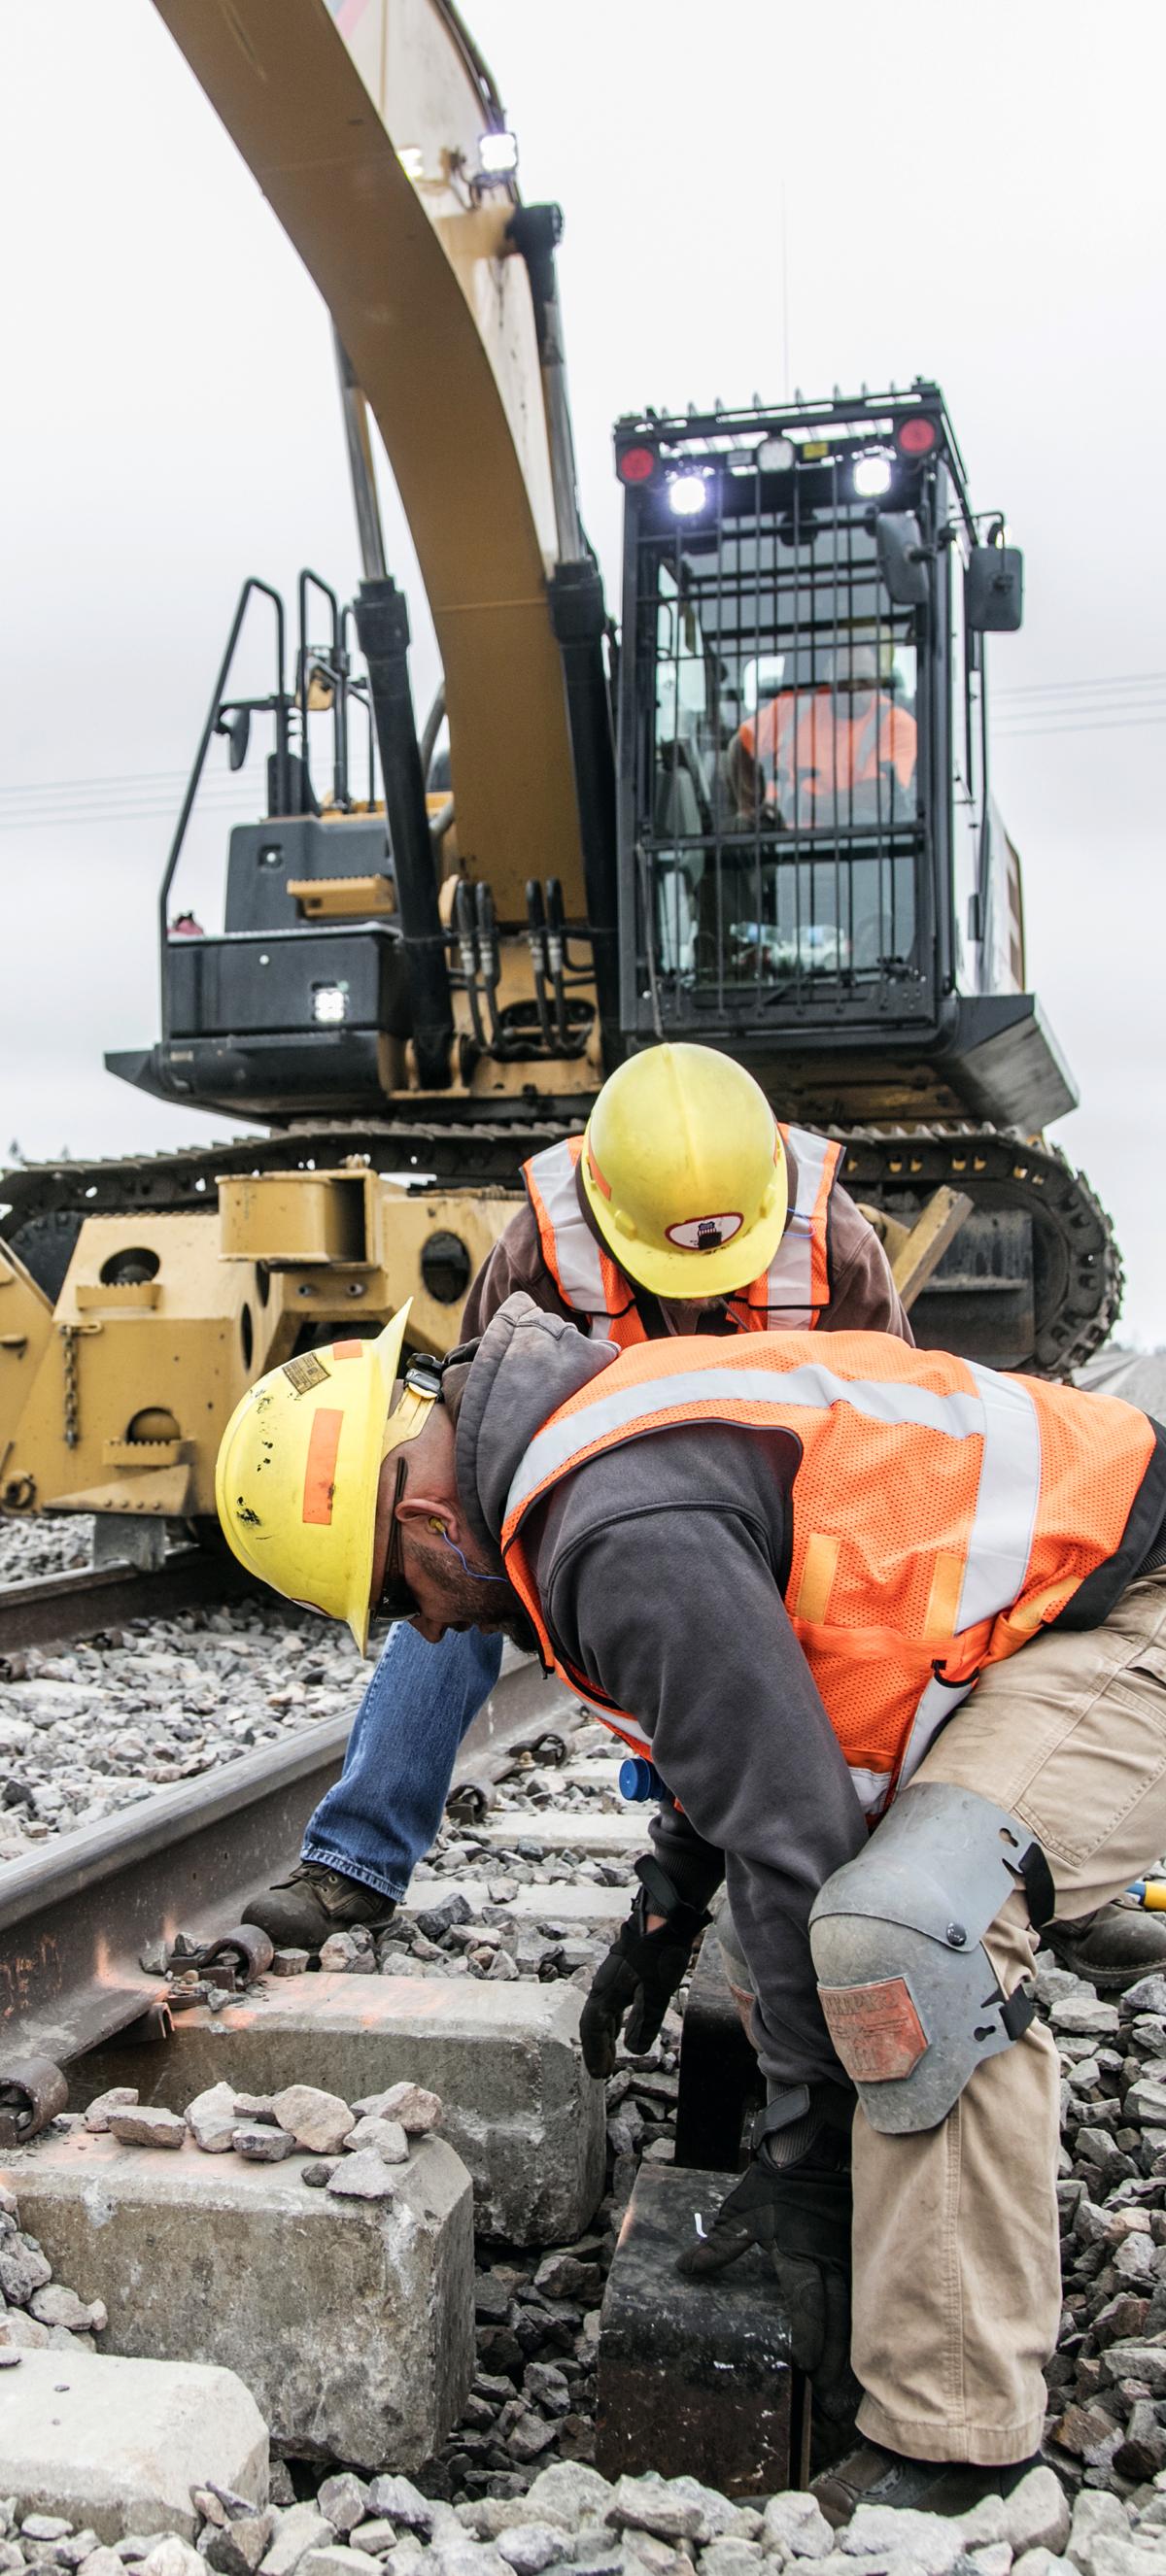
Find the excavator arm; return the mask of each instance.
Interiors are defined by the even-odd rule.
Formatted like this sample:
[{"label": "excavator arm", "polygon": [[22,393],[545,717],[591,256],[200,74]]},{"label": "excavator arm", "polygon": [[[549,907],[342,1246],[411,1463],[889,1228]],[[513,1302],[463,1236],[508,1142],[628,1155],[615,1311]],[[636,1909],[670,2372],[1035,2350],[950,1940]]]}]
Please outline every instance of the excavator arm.
[{"label": "excavator arm", "polygon": [[491,78],[448,0],[154,0],[162,17],[317,284],[382,435],[414,539],[444,666],[461,865],[490,882],[501,920],[524,919],[526,880],[558,875],[569,916],[587,909],[563,662],[552,624],[547,579],[580,552],[568,443],[549,421],[543,385],[557,355],[537,317],[527,266],[507,232],[519,205],[513,179],[483,179],[479,137],[505,125]]}]

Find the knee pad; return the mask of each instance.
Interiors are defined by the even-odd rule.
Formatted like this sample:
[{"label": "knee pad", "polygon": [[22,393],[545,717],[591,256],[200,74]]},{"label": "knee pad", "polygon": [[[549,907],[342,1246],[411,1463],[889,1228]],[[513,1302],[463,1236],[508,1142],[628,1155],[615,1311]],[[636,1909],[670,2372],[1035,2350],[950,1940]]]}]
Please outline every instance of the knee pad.
[{"label": "knee pad", "polygon": [[722,1893],[714,1912],[713,1927],[721,1954],[721,1962],[727,1987],[750,2045],[755,2046],[752,2023],[756,1992],[752,1974],[737,1935],[726,1892]]},{"label": "knee pad", "polygon": [[755,1992],[752,1974],[735,1927],[727,1894],[722,1892],[714,1910],[713,1927],[721,1952],[727,1980],[735,1994],[740,1993],[752,1998]]},{"label": "knee pad", "polygon": [[1052,1880],[1042,1848],[1014,1815],[970,1790],[943,1783],[918,1783],[903,1790],[863,1852],[828,1879],[810,1913],[810,1939],[822,2008],[839,2059],[856,2086],[864,2112],[874,2129],[889,2133],[926,2131],[944,2119],[978,2065],[1019,2039],[1034,2015],[1034,1999],[1025,1986],[1006,1999],[984,1947],[984,1935],[1008,1897],[1020,1887],[1037,1928],[1056,1911]]}]

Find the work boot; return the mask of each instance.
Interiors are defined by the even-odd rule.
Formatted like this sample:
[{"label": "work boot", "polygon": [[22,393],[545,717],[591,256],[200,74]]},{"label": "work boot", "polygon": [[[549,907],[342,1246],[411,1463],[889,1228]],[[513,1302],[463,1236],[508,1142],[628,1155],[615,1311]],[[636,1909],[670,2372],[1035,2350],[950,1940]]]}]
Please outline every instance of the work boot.
[{"label": "work boot", "polygon": [[1041,2464],[1036,2455],[1013,2464],[991,2466],[912,2459],[866,2441],[813,2481],[811,2489],[826,2520],[836,2529],[846,2523],[858,2504],[880,2505],[954,2515],[969,2512],[988,2495],[1007,2495],[1024,2476]]},{"label": "work boot", "polygon": [[1085,1978],[1100,1992],[1120,1992],[1150,1972],[1166,1970],[1166,1914],[1145,1910],[1132,1901],[1116,1900],[1075,1921],[1053,1921],[1042,1928],[1041,1942],[1053,1951],[1060,1965]]},{"label": "work boot", "polygon": [[302,1861],[286,1881],[278,1882],[248,1902],[241,1919],[265,1930],[276,1948],[301,1948],[315,1955],[330,1934],[361,1924],[374,1933],[383,1930],[393,1918],[395,1902],[369,1886],[322,1863]]}]

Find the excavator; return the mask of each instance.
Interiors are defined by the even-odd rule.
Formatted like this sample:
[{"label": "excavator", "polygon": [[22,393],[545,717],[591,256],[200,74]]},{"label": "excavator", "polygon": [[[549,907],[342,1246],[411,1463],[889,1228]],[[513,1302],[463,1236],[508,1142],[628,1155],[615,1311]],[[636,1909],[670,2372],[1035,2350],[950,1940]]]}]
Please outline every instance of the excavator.
[{"label": "excavator", "polygon": [[[147,1552],[172,1524],[209,1525],[219,1433],[249,1380],[337,1330],[371,1331],[409,1296],[415,1347],[451,1348],[468,1281],[513,1212],[525,1158],[583,1124],[597,1086],[626,1053],[664,1038],[703,1039],[747,1062],[780,1112],[845,1140],[844,1179],[880,1232],[919,1341],[1012,1369],[1065,1377],[1106,1339],[1120,1303],[1121,1272],[1107,1217],[1043,1132],[1077,1097],[1026,974],[1020,862],[990,792],[987,639],[1020,625],[1024,567],[999,514],[978,514],[939,386],[672,416],[646,409],[615,424],[613,461],[625,509],[619,635],[580,518],[556,268],[559,209],[521,202],[515,142],[496,85],[450,0],[154,0],[161,16],[318,286],[331,313],[364,578],[352,602],[307,568],[290,603],[257,575],[243,583],[157,892],[161,1030],[105,1063],[151,1096],[226,1115],[246,1131],[229,1144],[0,1175],[0,1510],[90,1512],[118,1552]],[[204,777],[219,760],[255,778],[255,818],[231,830],[221,926],[203,927],[181,903],[187,830]],[[385,561],[369,415],[398,482],[436,631],[443,687],[419,726],[410,689],[408,606]],[[269,686],[238,690],[239,640],[261,621],[270,637]]]}]

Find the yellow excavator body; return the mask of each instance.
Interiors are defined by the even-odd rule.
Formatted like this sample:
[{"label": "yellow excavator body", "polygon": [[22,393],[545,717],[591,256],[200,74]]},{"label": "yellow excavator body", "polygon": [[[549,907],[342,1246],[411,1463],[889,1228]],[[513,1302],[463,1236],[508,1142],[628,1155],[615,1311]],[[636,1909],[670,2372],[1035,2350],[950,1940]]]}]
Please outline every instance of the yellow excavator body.
[{"label": "yellow excavator body", "polygon": [[[383,1322],[411,1298],[411,1345],[441,1355],[456,1341],[466,1263],[477,1270],[514,1212],[514,1195],[500,1191],[410,1194],[362,1168],[250,1175],[222,1179],[216,1207],[199,1214],[141,1213],[87,1219],[55,1307],[10,1254],[0,1251],[0,1411],[0,1507],[16,1516],[46,1509],[213,1521],[214,1464],[223,1430],[248,1384],[310,1341]],[[450,1237],[465,1253],[448,1277],[441,1250]]]},{"label": "yellow excavator body", "polygon": [[[723,1016],[676,1031],[739,1048],[782,1115],[845,1129],[844,1181],[880,1229],[905,1303],[930,1299],[941,1339],[952,1317],[987,1317],[991,1359],[991,1315],[1018,1315],[1015,1364],[1061,1374],[1105,1335],[1121,1286],[1108,1224],[1089,1191],[1031,1131],[1072,1099],[1025,995],[1018,865],[1009,882],[1010,976],[978,985],[980,1094],[959,1086],[956,1048],[892,1026],[918,960],[888,959],[887,1019],[837,1034],[821,966],[764,917],[761,883],[810,884],[816,860],[792,839],[733,857],[692,748],[706,719],[719,746],[724,663],[701,643],[692,597],[646,590],[621,664],[624,794],[617,835],[610,667],[599,577],[579,524],[552,261],[557,210],[521,206],[498,92],[451,0],[154,0],[157,9],[324,297],[341,346],[346,428],[366,577],[383,576],[367,410],[375,417],[408,519],[442,656],[452,790],[434,788],[408,705],[407,628],[389,600],[385,664],[405,706],[416,830],[410,872],[377,714],[383,797],[312,799],[306,717],[359,688],[335,599],[332,668],[305,658],[285,696],[274,771],[289,786],[289,730],[298,722],[302,794],[231,837],[244,911],[215,942],[165,903],[202,764],[215,730],[247,755],[217,692],[161,892],[162,972],[196,1002],[192,1024],[164,1023],[165,1079],[127,1071],[157,1096],[180,1097],[188,1025],[210,1074],[188,1094],[276,1129],[215,1150],[9,1174],[0,1258],[0,1508],[209,1520],[220,1432],[252,1378],[340,1326],[370,1331],[411,1298],[410,1338],[437,1354],[456,1342],[465,1288],[519,1204],[519,1165],[543,1144],[581,1129],[606,1068],[662,1031],[659,981],[670,1003],[700,977],[694,889],[714,890],[718,939],[756,938],[702,997]],[[633,420],[617,426],[617,465],[648,561],[676,476],[701,508],[719,473],[825,475],[837,424],[823,405],[813,419]],[[937,596],[914,519],[899,516],[899,631],[910,660],[914,603]],[[939,390],[919,384],[878,427],[884,466],[890,432],[942,434],[968,511]],[[372,994],[353,1094],[325,1079],[344,1039],[350,975],[367,970]],[[424,955],[444,1001],[425,1054],[409,959]],[[277,1014],[265,970],[294,943],[300,1017]],[[797,519],[768,501],[768,526],[788,587]],[[780,1014],[780,975],[805,978],[803,1036]],[[1019,1124],[1009,1101],[1024,1096],[1033,1063],[1045,1084],[1042,1107]],[[246,959],[255,961],[256,1016],[232,1020]],[[230,1088],[273,1061],[266,1106]],[[634,736],[645,809],[629,840]],[[964,915],[971,944],[991,889],[978,883]],[[838,447],[833,472],[849,471],[862,418]]]}]

